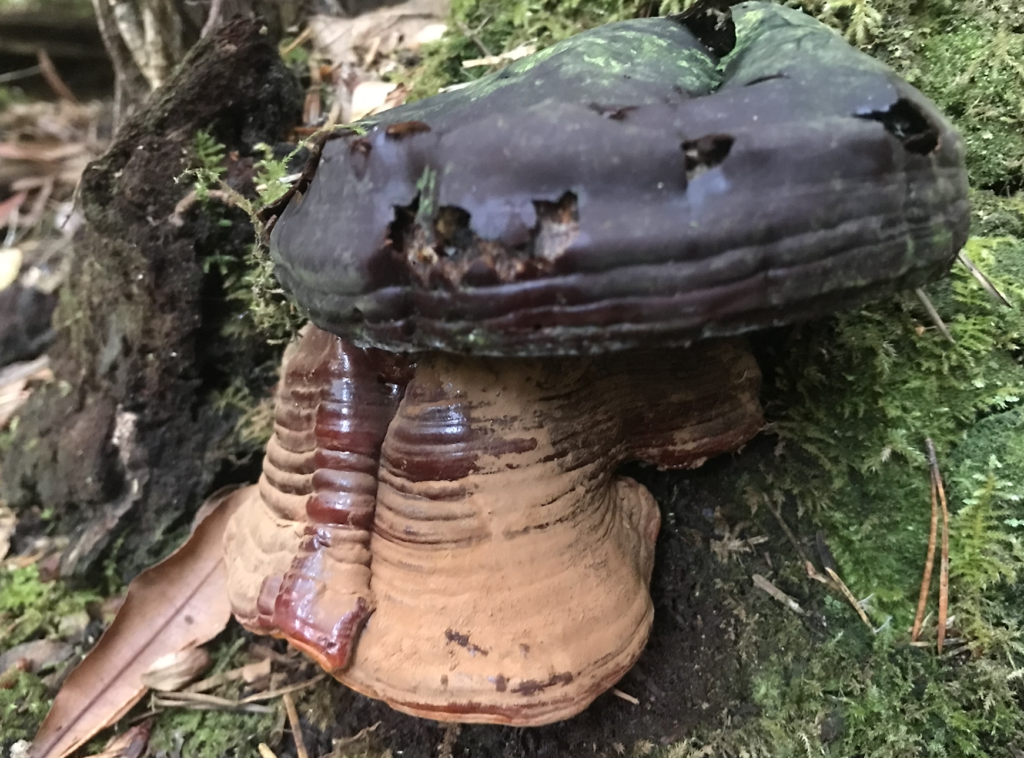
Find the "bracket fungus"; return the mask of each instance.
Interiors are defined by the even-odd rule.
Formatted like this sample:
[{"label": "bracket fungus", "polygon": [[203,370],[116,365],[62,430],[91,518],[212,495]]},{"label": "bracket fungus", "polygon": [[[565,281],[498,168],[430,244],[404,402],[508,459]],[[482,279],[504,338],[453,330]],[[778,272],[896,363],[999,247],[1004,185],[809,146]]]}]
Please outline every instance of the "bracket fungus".
[{"label": "bracket fungus", "polygon": [[651,494],[615,469],[631,459],[666,468],[695,468],[710,456],[736,450],[761,428],[758,367],[745,346],[743,332],[806,319],[935,279],[946,271],[967,236],[968,210],[962,143],[943,116],[915,89],[799,11],[761,2],[733,6],[729,51],[704,43],[682,16],[620,22],[581,34],[458,90],[386,112],[324,139],[294,193],[273,211],[272,251],[281,281],[313,318],[286,358],[259,493],[233,520],[225,541],[234,614],[250,629],[287,638],[349,686],[408,713],[440,720],[535,725],[574,716],[627,671],[643,650],[654,612],[648,591],[660,518]]}]

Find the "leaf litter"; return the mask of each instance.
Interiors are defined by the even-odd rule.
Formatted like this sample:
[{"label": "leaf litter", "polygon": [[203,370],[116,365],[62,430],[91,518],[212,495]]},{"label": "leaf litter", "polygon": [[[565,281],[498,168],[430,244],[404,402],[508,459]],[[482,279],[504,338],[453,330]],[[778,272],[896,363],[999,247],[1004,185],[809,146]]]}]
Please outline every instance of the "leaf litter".
[{"label": "leaf litter", "polygon": [[226,627],[231,615],[221,548],[222,533],[232,513],[248,498],[255,494],[255,486],[214,494],[201,509],[201,517],[188,540],[165,560],[141,574],[129,586],[127,599],[109,629],[81,664],[68,677],[33,742],[30,758],[60,758],[69,754],[101,730],[113,724],[131,709],[147,692],[144,676],[163,656],[193,649],[213,638]]}]

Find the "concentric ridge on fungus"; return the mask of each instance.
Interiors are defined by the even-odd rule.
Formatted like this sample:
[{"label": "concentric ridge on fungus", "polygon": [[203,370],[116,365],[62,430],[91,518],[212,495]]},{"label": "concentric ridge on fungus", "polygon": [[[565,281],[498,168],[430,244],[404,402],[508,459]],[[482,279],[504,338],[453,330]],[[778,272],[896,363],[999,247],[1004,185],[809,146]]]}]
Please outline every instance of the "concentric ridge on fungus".
[{"label": "concentric ridge on fungus", "polygon": [[644,487],[613,472],[624,459],[677,468],[697,467],[708,457],[738,448],[761,427],[758,368],[741,340],[703,342],[691,348],[576,358],[470,358],[435,353],[421,355],[408,383],[385,353],[363,350],[312,327],[307,330],[285,367],[259,495],[233,518],[225,541],[234,612],[249,629],[284,637],[310,654],[345,684],[409,713],[441,720],[536,724],[567,718],[581,710],[629,670],[645,645],[654,612],[648,590],[660,517],[657,505]]},{"label": "concentric ridge on fungus", "polygon": [[879,62],[847,45],[834,32],[797,10],[750,1],[731,8],[737,43],[721,60],[677,18],[656,18],[622,22],[590,30],[463,88],[377,115],[327,140],[311,181],[290,201],[272,230],[272,250],[279,278],[320,326],[368,345],[400,350],[434,348],[483,354],[545,354],[584,353],[742,332],[819,315],[923,283],[943,274],[967,237],[968,205],[962,141],[932,103]]},{"label": "concentric ridge on fungus", "polygon": [[280,279],[314,320],[286,361],[277,398],[276,423],[258,492],[233,518],[224,540],[234,614],[250,629],[287,638],[351,687],[409,713],[441,720],[536,725],[577,714],[628,670],[643,650],[654,613],[648,590],[659,523],[658,507],[644,487],[614,471],[634,459],[665,468],[696,468],[709,456],[736,450],[761,428],[758,368],[738,333],[821,314],[933,279],[945,272],[967,236],[968,212],[962,143],[941,114],[913,88],[806,15],[773,4],[749,1],[731,9],[736,43],[721,60],[679,17],[630,21],[589,31],[459,90],[387,112],[321,143],[293,195],[271,210],[272,250]]}]

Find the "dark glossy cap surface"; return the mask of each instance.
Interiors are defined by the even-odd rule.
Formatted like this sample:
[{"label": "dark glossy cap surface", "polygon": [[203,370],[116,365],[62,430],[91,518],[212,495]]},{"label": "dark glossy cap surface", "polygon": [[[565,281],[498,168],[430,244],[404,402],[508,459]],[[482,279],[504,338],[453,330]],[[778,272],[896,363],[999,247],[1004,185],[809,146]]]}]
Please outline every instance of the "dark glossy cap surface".
[{"label": "dark glossy cap surface", "polygon": [[946,119],[915,89],[814,20],[798,11],[756,1],[734,6],[736,46],[721,62],[678,19],[660,18],[621,22],[583,33],[463,88],[387,112],[364,123],[365,134],[346,132],[327,142],[312,181],[293,197],[273,229],[272,248],[278,276],[319,326],[362,343],[397,350],[441,349],[489,354],[551,354],[606,351],[736,333],[806,319],[941,277],[966,239],[969,215],[962,143]]}]

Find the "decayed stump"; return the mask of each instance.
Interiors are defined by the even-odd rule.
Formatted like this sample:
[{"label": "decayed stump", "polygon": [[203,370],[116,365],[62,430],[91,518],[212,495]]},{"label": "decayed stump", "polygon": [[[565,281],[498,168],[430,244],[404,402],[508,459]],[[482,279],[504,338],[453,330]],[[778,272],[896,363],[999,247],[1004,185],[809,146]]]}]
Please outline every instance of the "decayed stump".
[{"label": "decayed stump", "polygon": [[204,272],[203,259],[210,255],[244,255],[252,241],[252,231],[240,210],[194,207],[182,224],[171,221],[176,206],[189,191],[188,182],[175,183],[187,168],[197,130],[204,129],[241,157],[228,173],[241,191],[252,190],[250,156],[255,143],[275,141],[298,115],[300,91],[259,23],[239,20],[226,25],[195,48],[169,82],[152,96],[147,107],[123,124],[108,153],[88,167],[83,177],[79,203],[87,222],[75,245],[74,261],[55,316],[58,337],[50,355],[58,381],[38,391],[22,411],[13,442],[3,459],[1,496],[17,510],[35,506],[54,510],[63,531],[75,529],[71,546],[62,559],[63,576],[85,573],[111,540],[123,535],[121,566],[130,574],[148,563],[165,533],[194,509],[213,484],[229,451],[223,447],[236,418],[216,398],[235,378],[252,376],[254,366],[268,358],[251,344],[230,341],[221,330],[228,313],[219,276]]}]

